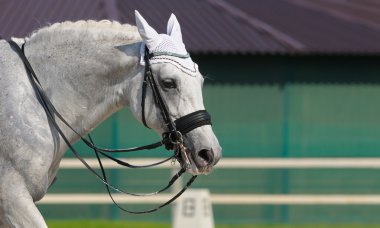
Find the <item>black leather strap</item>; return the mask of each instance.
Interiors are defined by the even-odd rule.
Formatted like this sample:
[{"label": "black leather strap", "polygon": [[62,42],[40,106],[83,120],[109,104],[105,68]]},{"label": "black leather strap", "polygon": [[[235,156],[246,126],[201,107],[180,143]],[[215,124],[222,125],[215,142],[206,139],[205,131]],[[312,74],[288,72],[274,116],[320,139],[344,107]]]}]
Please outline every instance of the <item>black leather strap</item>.
[{"label": "black leather strap", "polygon": [[[145,72],[144,79],[148,82],[153,94],[153,97],[157,106],[158,106],[165,124],[166,125],[168,129],[166,130],[169,132],[175,132],[176,130],[175,126],[172,120],[171,120],[169,112],[165,102],[160,92],[155,79],[154,78],[150,68],[149,51],[147,47],[145,49],[144,62],[145,60]],[[145,109],[144,110],[143,114],[142,112],[143,118],[143,122],[145,122]],[[145,100],[146,93],[142,95],[142,100]],[[145,125],[146,127],[146,122]]]},{"label": "black leather strap", "polygon": [[181,132],[183,135],[193,130],[194,129],[204,125],[211,125],[211,117],[209,113],[205,110],[201,110],[194,112],[187,115],[183,116],[175,121],[176,126],[177,130]]},{"label": "black leather strap", "polygon": [[[145,102],[147,86],[148,82],[150,85],[156,105],[158,106],[160,110],[165,123],[168,128],[166,134],[170,134],[171,132],[180,131],[183,135],[198,127],[205,125],[211,125],[211,117],[209,113],[205,110],[200,110],[189,114],[178,119],[174,121],[174,125],[171,119],[166,105],[159,90],[150,68],[150,58],[159,55],[171,55],[177,57],[174,53],[170,53],[162,52],[154,54],[154,53],[149,54],[149,51],[147,47],[145,47],[145,53],[144,57],[145,65],[145,71],[142,89],[142,100],[141,104],[142,110],[142,121],[144,125],[148,128],[145,117]],[[188,53],[186,56],[178,56],[178,57],[185,58],[189,57]],[[169,145],[166,145],[166,148],[173,148]]]},{"label": "black leather strap", "polygon": [[142,121],[144,125],[147,128],[151,128],[147,125],[146,121],[145,116],[145,101],[147,89],[148,82],[147,81],[148,74],[150,73],[150,68],[148,64],[145,64],[144,78],[143,81],[142,88],[141,105],[141,109],[142,109],[141,113],[142,117]]},{"label": "black leather strap", "polygon": [[[140,214],[153,212],[171,203],[183,193],[197,177],[193,176],[187,183],[185,187],[172,198],[165,203],[151,210],[139,211],[130,211],[123,208],[115,202],[111,194],[110,189],[129,195],[138,196],[154,195],[166,190],[187,170],[184,166],[170,181],[168,185],[162,189],[153,193],[143,194],[130,193],[119,189],[108,182],[102,163],[99,156],[99,153],[123,166],[131,168],[144,168],[158,165],[171,159],[176,159],[179,154],[178,147],[174,155],[163,161],[148,165],[142,166],[132,165],[108,155],[104,152],[129,152],[156,148],[165,144],[166,148],[172,148],[174,138],[172,137],[179,135],[178,130],[184,134],[200,126],[211,124],[211,116],[204,110],[197,111],[189,114],[176,120],[174,124],[170,117],[169,112],[150,69],[149,52],[146,48],[145,61],[146,66],[143,84],[142,99],[142,120],[145,126],[148,127],[145,118],[145,103],[146,91],[148,83],[152,90],[153,96],[156,104],[159,108],[163,119],[169,131],[164,133],[162,141],[144,146],[132,148],[115,150],[100,148],[94,145],[90,135],[90,141],[84,138],[69,124],[57,110],[46,95],[33,69],[24,53],[24,44],[21,48],[12,40],[8,41],[11,46],[17,53],[24,63],[29,79],[36,94],[38,100],[44,109],[51,123],[76,157],[82,162],[85,167],[95,175],[98,179],[104,183],[113,202],[122,210],[131,213]],[[84,160],[71,144],[57,123],[55,117],[59,119],[77,135],[78,135],[85,144],[95,151],[101,170],[101,174],[99,174]]]},{"label": "black leather strap", "polygon": [[[48,117],[48,119],[61,136],[64,141],[76,157],[82,162],[84,166],[98,178],[106,187],[113,202],[121,209],[126,212],[136,214],[151,213],[171,203],[183,193],[191,184],[195,180],[196,176],[193,176],[183,188],[183,189],[172,198],[165,203],[151,210],[139,211],[130,211],[121,207],[115,202],[110,193],[110,188],[118,192],[134,196],[144,196],[155,195],[167,189],[186,171],[183,167],[177,174],[172,177],[167,186],[160,190],[152,193],[144,194],[131,193],[120,189],[108,183],[108,181],[98,153],[104,155],[106,154],[100,151],[109,152],[124,152],[121,150],[113,150],[98,148],[94,145],[90,136],[90,140],[87,140],[71,127],[55,108],[43,90],[34,71],[21,48],[13,41],[8,41],[12,48],[17,53],[24,63],[29,79],[36,94],[38,100],[44,109]],[[85,142],[88,146],[94,150],[101,168],[101,174],[99,174],[85,161],[71,144],[58,125],[54,117],[57,117]],[[134,168],[150,167],[153,165],[161,164],[163,162],[158,162],[154,164],[145,166],[135,166],[117,159],[115,158],[111,158],[119,164],[127,167]],[[148,148],[148,149],[163,145],[161,142],[137,148],[131,148],[123,151],[126,152],[140,150],[140,148]],[[170,159],[165,159],[164,161],[168,161]],[[174,155],[170,158],[176,157]],[[112,156],[106,156],[110,158]]]}]

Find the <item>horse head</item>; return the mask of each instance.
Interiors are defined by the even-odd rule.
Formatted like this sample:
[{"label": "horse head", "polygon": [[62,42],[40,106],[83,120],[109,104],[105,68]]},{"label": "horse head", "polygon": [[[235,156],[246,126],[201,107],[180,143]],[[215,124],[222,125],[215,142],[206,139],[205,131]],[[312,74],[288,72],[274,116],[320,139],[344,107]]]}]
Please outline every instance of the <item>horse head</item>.
[{"label": "horse head", "polygon": [[[190,57],[186,49],[182,39],[181,29],[176,17],[172,14],[167,25],[167,34],[158,34],[155,29],[151,27],[143,17],[136,10],[135,14],[138,31],[142,39],[141,58],[140,64],[144,65],[144,54],[150,55],[150,69],[162,97],[165,102],[170,118],[173,121],[190,114],[205,109],[203,102],[202,90],[204,79],[197,66]],[[183,135],[183,142],[191,164],[189,171],[193,174],[206,174],[210,172],[212,168],[220,159],[222,150],[216,137],[212,129],[211,125],[204,125],[191,130]],[[148,88],[146,93],[144,106],[145,110],[141,110],[138,103],[131,105],[133,114],[142,122],[154,130],[159,134],[167,133],[168,127],[160,114],[161,110],[156,103],[152,90]],[[185,163],[183,155],[178,161]],[[138,95],[140,97],[144,96],[141,91]],[[144,53],[145,47],[150,52]]]}]

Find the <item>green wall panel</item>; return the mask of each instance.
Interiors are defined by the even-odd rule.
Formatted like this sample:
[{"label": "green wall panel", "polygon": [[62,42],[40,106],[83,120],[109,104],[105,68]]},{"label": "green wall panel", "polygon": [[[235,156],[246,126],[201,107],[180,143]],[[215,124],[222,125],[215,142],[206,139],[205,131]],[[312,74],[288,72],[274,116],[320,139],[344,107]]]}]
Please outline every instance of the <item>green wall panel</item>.
[{"label": "green wall panel", "polygon": [[288,86],[288,113],[287,117],[288,127],[287,137],[289,141],[288,146],[289,156],[302,157],[344,157],[353,156],[357,157],[370,156],[380,156],[380,105],[378,105],[380,98],[380,86],[370,85],[314,85],[294,84]]},{"label": "green wall panel", "polygon": [[213,121],[213,128],[223,148],[223,156],[228,157],[255,156],[256,157],[274,157],[281,156],[282,142],[282,99],[281,90],[276,86],[235,85],[214,85],[214,86],[205,86],[204,91],[205,106],[212,115]]},{"label": "green wall panel", "polygon": [[[213,128],[223,148],[223,157],[380,157],[380,78],[379,57],[307,56],[210,56],[194,56],[206,78],[204,90],[204,102],[207,110],[212,114]],[[211,175],[199,177],[193,187],[198,188],[208,188],[213,193],[288,194],[380,194],[379,172],[375,169],[220,169],[216,168]],[[216,223],[361,223],[380,223],[378,213],[380,206],[334,206],[330,205],[320,206],[253,205],[249,206],[233,205],[227,206],[217,204],[214,208]],[[98,146],[114,148],[137,146],[160,140],[159,136],[134,119],[128,109],[123,109],[99,126],[92,134]],[[125,214],[112,206],[90,205],[57,207],[44,205],[39,205],[47,218],[73,218],[72,210],[82,211],[73,215],[79,218],[110,218],[161,221],[170,222],[170,209],[144,217],[136,217]],[[133,191],[148,191],[161,187],[170,177],[169,170],[109,170],[110,177],[116,184]],[[49,191],[55,193],[86,192],[99,193],[104,192],[104,187],[87,170],[61,170],[58,175],[58,181]],[[167,150],[160,149],[116,156],[131,157],[162,157],[172,155]],[[84,156],[94,157],[93,152],[79,143],[75,145]],[[151,205],[127,205],[135,209]],[[65,157],[73,157],[69,151]]]}]

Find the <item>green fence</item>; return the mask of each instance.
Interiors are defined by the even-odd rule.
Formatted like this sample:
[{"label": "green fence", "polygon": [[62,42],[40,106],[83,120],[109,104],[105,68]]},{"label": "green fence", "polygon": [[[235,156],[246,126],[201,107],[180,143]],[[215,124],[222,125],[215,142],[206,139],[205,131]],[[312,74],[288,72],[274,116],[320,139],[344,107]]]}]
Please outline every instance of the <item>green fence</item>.
[{"label": "green fence", "polygon": [[[223,148],[223,157],[371,157],[380,155],[380,107],[377,103],[380,99],[380,86],[360,84],[294,84],[274,85],[211,85],[204,88],[205,105],[213,117],[213,127]],[[200,177],[194,187],[209,188],[212,193],[224,193],[239,194],[243,193],[264,194],[380,194],[379,170],[371,169],[216,169],[211,175]],[[314,205],[307,206],[269,205],[241,205],[231,206],[216,205],[214,209],[216,223],[276,223],[280,222],[293,223],[380,223],[380,205],[371,206],[359,205],[354,206]],[[134,119],[128,110],[122,110],[96,129],[93,135],[98,145],[106,147],[119,147],[140,145],[157,140],[158,136],[146,129]],[[97,218],[162,221],[169,223],[171,216],[169,208],[149,216],[129,216],[110,205],[56,206],[40,205],[39,207],[47,218]],[[164,185],[170,176],[170,170],[109,170],[113,182],[134,191],[149,191]],[[104,192],[104,188],[87,170],[60,170],[57,183],[51,188],[50,193]],[[167,155],[167,151],[162,150],[157,152],[150,151],[127,155],[131,157],[161,157]],[[132,209],[146,208],[150,205],[126,205]],[[76,146],[88,156],[93,156],[91,151],[86,151],[82,145]],[[65,157],[72,157],[69,151]]]},{"label": "green fence", "polygon": [[[280,157],[284,156],[295,157],[367,157],[380,155],[380,104],[380,86],[370,85],[357,85],[291,84],[284,87],[274,86],[239,85],[224,85],[206,86],[204,90],[205,105],[213,117],[213,127],[223,147],[223,157]],[[133,118],[128,109],[124,109],[110,118],[95,131],[94,136],[99,145],[107,147],[116,147],[140,145],[160,139],[157,135],[144,127]],[[160,153],[140,152],[135,156],[141,157],[162,156],[167,153],[162,149]]]}]

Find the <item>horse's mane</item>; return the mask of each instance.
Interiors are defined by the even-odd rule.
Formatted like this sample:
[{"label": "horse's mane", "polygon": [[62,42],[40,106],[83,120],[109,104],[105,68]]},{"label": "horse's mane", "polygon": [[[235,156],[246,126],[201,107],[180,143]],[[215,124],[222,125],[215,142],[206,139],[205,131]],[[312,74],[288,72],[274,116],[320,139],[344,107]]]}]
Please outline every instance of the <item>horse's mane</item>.
[{"label": "horse's mane", "polygon": [[44,27],[32,32],[30,36],[26,38],[27,40],[43,38],[50,38],[57,35],[62,35],[66,33],[70,34],[64,38],[69,39],[75,37],[81,37],[81,39],[90,38],[93,40],[101,40],[111,38],[116,41],[118,40],[129,41],[136,41],[141,39],[136,27],[129,24],[122,24],[116,21],[103,20],[99,21],[89,20],[81,20],[76,22],[68,21],[59,23],[55,23]]}]

